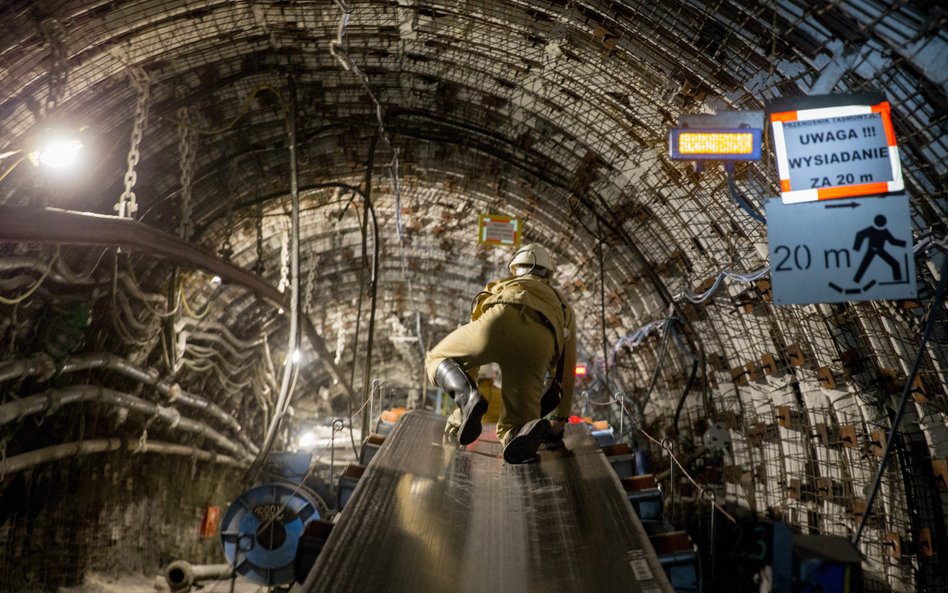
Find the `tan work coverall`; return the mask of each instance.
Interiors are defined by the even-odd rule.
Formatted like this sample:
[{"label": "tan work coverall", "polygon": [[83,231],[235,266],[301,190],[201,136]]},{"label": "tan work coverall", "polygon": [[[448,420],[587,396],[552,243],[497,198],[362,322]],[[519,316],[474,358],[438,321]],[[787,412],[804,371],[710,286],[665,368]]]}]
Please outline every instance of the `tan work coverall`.
[{"label": "tan work coverall", "polygon": [[576,347],[575,336],[575,319],[572,309],[544,279],[530,274],[510,277],[490,283],[476,298],[471,322],[453,331],[426,355],[426,373],[433,384],[435,371],[443,360],[453,357],[469,374],[483,364],[494,362],[500,366],[503,379],[502,398],[503,404],[497,426],[498,437],[506,444],[506,435],[513,435],[526,423],[539,417],[541,399],[544,389],[544,379],[547,372],[554,376],[560,355],[564,357],[563,398],[554,414],[565,417],[570,413],[575,376]]}]

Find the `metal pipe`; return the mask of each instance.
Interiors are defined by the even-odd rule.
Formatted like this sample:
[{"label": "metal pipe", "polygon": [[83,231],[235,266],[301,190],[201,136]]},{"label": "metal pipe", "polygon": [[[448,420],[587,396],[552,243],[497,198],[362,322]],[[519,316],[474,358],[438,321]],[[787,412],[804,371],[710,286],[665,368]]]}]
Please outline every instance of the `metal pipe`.
[{"label": "metal pipe", "polygon": [[140,249],[150,254],[177,262],[185,262],[207,270],[228,281],[245,286],[259,296],[279,306],[284,304],[284,295],[257,276],[210,254],[183,240],[132,219],[48,208],[40,209],[2,205],[0,209],[0,241],[9,242],[49,243],[85,245],[117,246]]},{"label": "metal pipe", "polygon": [[165,580],[172,593],[184,593],[189,592],[194,584],[202,580],[216,580],[229,578],[233,575],[234,568],[227,564],[203,565],[195,565],[183,560],[177,560],[168,565],[164,572]]},{"label": "metal pipe", "polygon": [[149,441],[143,446],[118,439],[95,439],[87,441],[77,441],[34,450],[7,458],[0,462],[0,476],[19,472],[37,465],[66,458],[97,453],[106,453],[124,448],[135,453],[160,453],[164,455],[176,455],[180,457],[189,457],[238,468],[243,467],[243,463],[231,457],[192,447],[159,441]]},{"label": "metal pipe", "polygon": [[182,416],[176,409],[155,404],[124,393],[98,386],[80,385],[48,391],[42,394],[27,397],[0,405],[0,426],[27,416],[43,412],[49,413],[64,405],[88,401],[95,401],[128,409],[135,412],[161,418],[169,423],[171,427],[204,436],[229,452],[247,461],[252,461],[253,456],[228,438],[205,424]]}]

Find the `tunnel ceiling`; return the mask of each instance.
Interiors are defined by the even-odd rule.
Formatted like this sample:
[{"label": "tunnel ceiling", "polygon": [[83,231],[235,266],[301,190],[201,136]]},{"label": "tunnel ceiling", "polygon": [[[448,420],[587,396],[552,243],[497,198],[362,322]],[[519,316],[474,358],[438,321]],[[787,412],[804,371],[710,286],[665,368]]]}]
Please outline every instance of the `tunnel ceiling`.
[{"label": "tunnel ceiling", "polygon": [[[667,158],[667,133],[682,114],[764,109],[766,100],[817,93],[883,90],[891,103],[917,238],[938,243],[945,235],[948,55],[944,8],[940,2],[544,2],[60,1],[10,1],[0,7],[0,136],[2,205],[115,214],[131,172],[137,209],[132,218],[229,260],[289,294],[291,183],[288,126],[294,115],[300,208],[300,306],[325,349],[322,357],[303,338],[301,371],[292,402],[298,418],[344,416],[361,397],[370,339],[373,378],[397,391],[420,387],[423,352],[468,317],[471,296],[502,271],[512,251],[476,243],[477,216],[492,212],[524,220],[524,241],[541,241],[553,250],[559,269],[557,281],[578,312],[580,358],[590,362],[593,378],[585,387],[605,398],[618,391],[651,396],[647,417],[669,419],[682,391],[731,392],[750,364],[766,371],[769,354],[785,375],[775,387],[744,391],[744,423],[771,392],[819,391],[822,369],[829,369],[834,388],[857,400],[874,397],[879,373],[866,379],[842,362],[850,332],[854,348],[891,360],[873,365],[907,374],[893,345],[916,332],[922,309],[892,303],[774,308],[769,302],[765,228],[731,202],[720,167],[701,172]],[[224,408],[258,441],[278,394],[289,329],[287,311],[235,282],[212,283],[211,274],[140,249],[46,245],[4,244],[3,293],[11,297],[38,283],[35,292],[17,304],[4,303],[3,358],[9,361],[52,352],[55,359],[110,352]],[[77,172],[46,173],[20,158],[48,128],[83,128],[83,163]],[[770,153],[761,163],[737,167],[738,188],[758,207],[778,190]],[[936,355],[920,374],[931,393],[944,395],[943,363]],[[378,232],[377,298],[371,338],[374,230],[364,197],[369,188]],[[931,295],[937,272],[922,253],[920,296]],[[660,328],[674,314],[679,346],[667,347]],[[725,271],[731,272],[711,298],[697,299]],[[59,381],[106,382],[106,374],[73,378],[65,372]],[[886,347],[874,338],[874,323],[890,323],[903,329],[879,329]],[[91,326],[74,321],[83,305],[92,310]],[[691,372],[699,351],[708,372]],[[80,327],[75,340],[63,327]]]}]

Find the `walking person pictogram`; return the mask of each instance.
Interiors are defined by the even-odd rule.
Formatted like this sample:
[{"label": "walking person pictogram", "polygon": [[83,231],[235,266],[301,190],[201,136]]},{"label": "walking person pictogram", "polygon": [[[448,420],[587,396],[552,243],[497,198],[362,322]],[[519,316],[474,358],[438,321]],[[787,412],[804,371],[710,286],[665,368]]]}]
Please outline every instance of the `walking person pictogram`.
[{"label": "walking person pictogram", "polygon": [[854,278],[855,283],[859,283],[874,258],[878,256],[892,268],[894,281],[901,281],[901,267],[898,261],[890,254],[885,249],[887,242],[897,247],[906,247],[906,241],[896,239],[886,228],[887,218],[881,214],[874,217],[874,226],[867,227],[859,231],[855,236],[854,251],[859,251],[864,241],[868,241],[868,248]]}]

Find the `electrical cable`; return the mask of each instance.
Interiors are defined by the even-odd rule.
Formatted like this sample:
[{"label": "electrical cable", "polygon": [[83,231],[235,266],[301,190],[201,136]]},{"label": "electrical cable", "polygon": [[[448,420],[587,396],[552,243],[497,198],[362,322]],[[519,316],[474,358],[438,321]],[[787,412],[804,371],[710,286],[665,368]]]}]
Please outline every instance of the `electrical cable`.
[{"label": "electrical cable", "polygon": [[732,197],[743,210],[754,219],[762,224],[766,225],[766,218],[754,210],[738,193],[734,177],[735,161],[725,161],[725,167],[727,178],[729,191]]},{"label": "electrical cable", "polygon": [[946,287],[948,283],[948,256],[943,261],[940,272],[940,278],[932,301],[911,372],[905,381],[904,387],[891,424],[891,428],[885,445],[879,465],[866,500],[866,504],[853,539],[853,546],[858,545],[871,512],[874,501],[881,485],[883,474],[896,439],[899,428],[915,379],[918,374],[925,351],[926,346],[937,319],[942,311]]},{"label": "electrical cable", "polygon": [[663,335],[659,355],[647,390],[640,403],[637,404],[640,414],[644,419],[644,412],[650,400],[651,395],[656,385],[662,369],[668,348],[668,342],[672,331],[672,324],[673,318],[669,316],[665,321],[663,329]]},{"label": "electrical cable", "polygon": [[[656,439],[640,427],[638,431],[650,441],[660,447],[667,452],[670,458],[692,484],[699,493],[707,489],[706,487],[697,482],[685,468],[672,451],[664,447],[660,441]],[[731,522],[736,524],[737,520],[720,505],[717,501],[712,499],[711,504],[724,516]],[[622,405],[625,408],[624,402]]]},{"label": "electrical cable", "polygon": [[606,332],[605,297],[605,282],[604,259],[604,241],[601,232],[601,226],[597,221],[597,230],[600,232],[598,248],[600,280],[600,313],[601,335],[603,354],[603,363],[604,381],[607,391],[610,389],[608,355],[608,348]]},{"label": "electrical cable", "polygon": [[746,274],[742,274],[725,270],[718,273],[715,280],[710,288],[700,294],[696,294],[687,287],[673,296],[673,301],[680,302],[685,299],[696,304],[702,303],[709,299],[719,288],[724,278],[729,278],[744,282],[753,282],[770,274],[770,266],[766,265],[756,270]]},{"label": "electrical cable", "polygon": [[[376,314],[379,261],[379,237],[377,224],[373,224],[373,264],[370,288],[370,312],[366,351],[363,378],[363,399],[369,399],[369,381],[371,372],[375,322]],[[374,223],[375,213],[371,198],[372,181],[374,158],[378,139],[382,131],[381,126],[373,136],[370,143],[368,159],[366,170],[364,197],[366,204],[363,215],[363,226],[367,226],[368,211],[372,212]],[[363,442],[368,436],[370,417],[363,415],[363,430],[362,434]]]},{"label": "electrical cable", "polygon": [[9,298],[0,296],[0,304],[7,305],[16,305],[24,301],[35,293],[47,278],[60,256],[60,246],[57,244],[53,257],[41,275],[31,287],[24,292],[15,297]]},{"label": "electrical cable", "polygon": [[691,390],[695,382],[697,375],[697,371],[699,367],[704,368],[705,362],[703,346],[699,343],[699,351],[698,356],[693,357],[692,366],[689,378],[676,406],[673,422],[674,435],[680,434],[679,427],[680,416],[684,406],[685,401]]},{"label": "electrical cable", "polygon": [[268,91],[274,95],[281,107],[284,117],[285,117],[288,111],[288,107],[281,93],[270,85],[260,85],[254,89],[248,94],[236,116],[222,127],[209,129],[202,129],[192,126],[185,122],[169,116],[163,116],[160,119],[189,130],[201,135],[214,135],[222,133],[231,129],[249,110],[251,103],[258,93],[262,91]]},{"label": "electrical cable", "polygon": [[290,104],[286,119],[290,168],[290,193],[292,206],[291,223],[292,246],[290,252],[292,281],[290,285],[290,315],[286,357],[280,393],[264,441],[245,478],[250,482],[254,481],[262,469],[264,462],[272,449],[279,427],[283,420],[292,398],[292,388],[295,384],[298,373],[299,365],[293,362],[293,353],[300,347],[299,316],[299,286],[300,222],[298,180],[296,153],[297,101],[295,77],[289,76],[288,81]]}]

